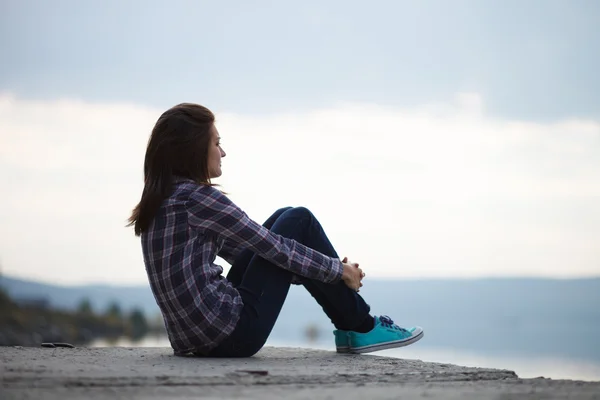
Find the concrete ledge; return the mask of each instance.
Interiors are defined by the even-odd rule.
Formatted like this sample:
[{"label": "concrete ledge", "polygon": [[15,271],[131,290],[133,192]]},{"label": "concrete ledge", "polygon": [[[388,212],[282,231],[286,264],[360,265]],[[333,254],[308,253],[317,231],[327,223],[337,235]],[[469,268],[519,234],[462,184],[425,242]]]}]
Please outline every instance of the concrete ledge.
[{"label": "concrete ledge", "polygon": [[302,349],[266,347],[254,357],[246,359],[175,358],[169,348],[42,348],[0,347],[0,381],[2,390],[10,399],[139,398],[173,399],[194,398],[340,398],[443,398],[447,399],[494,398],[501,394],[528,395],[522,398],[599,398],[600,394],[600,382],[555,381],[546,379],[521,380],[513,371],[465,367],[367,355],[347,355],[334,352]]}]

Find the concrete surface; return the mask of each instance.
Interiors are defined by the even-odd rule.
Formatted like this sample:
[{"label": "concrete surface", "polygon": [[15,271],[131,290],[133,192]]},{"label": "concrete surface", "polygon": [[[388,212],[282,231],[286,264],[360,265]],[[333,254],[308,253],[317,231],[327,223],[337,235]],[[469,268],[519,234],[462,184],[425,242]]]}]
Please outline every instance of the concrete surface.
[{"label": "concrete surface", "polygon": [[290,348],[266,347],[254,357],[247,359],[176,358],[168,348],[46,348],[2,347],[0,351],[0,399],[140,399],[252,398],[261,399],[418,399],[422,398],[435,399],[600,399],[600,382],[558,381],[543,378],[522,380],[512,371],[465,367],[367,355],[344,355],[333,352]]}]

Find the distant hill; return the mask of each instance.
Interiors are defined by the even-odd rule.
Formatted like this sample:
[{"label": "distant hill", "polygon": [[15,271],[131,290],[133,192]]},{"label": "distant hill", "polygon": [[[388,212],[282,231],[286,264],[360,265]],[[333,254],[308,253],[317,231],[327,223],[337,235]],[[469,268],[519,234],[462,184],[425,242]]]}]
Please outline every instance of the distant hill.
[{"label": "distant hill", "polygon": [[129,286],[92,285],[74,286],[60,286],[2,276],[0,280],[0,287],[5,288],[10,296],[16,300],[46,300],[52,307],[68,310],[74,310],[84,298],[89,300],[95,312],[102,312],[114,301],[118,302],[123,310],[129,310],[135,308],[141,308],[149,317],[160,312],[149,287],[145,285]]},{"label": "distant hill", "polygon": [[[399,325],[422,325],[426,332],[424,344],[448,348],[467,349],[491,353],[548,354],[600,361],[600,278],[564,280],[543,279],[503,278],[498,279],[416,280],[367,280],[361,294],[371,306],[373,314],[389,314]],[[113,301],[118,301],[124,311],[139,306],[148,316],[159,312],[149,287],[145,285],[125,287],[98,285],[67,287],[49,285],[2,276],[0,283],[14,299],[46,299],[55,307],[74,309],[84,297],[89,299],[95,311],[103,311]],[[332,326],[318,305],[302,287],[293,287],[272,334],[289,341],[303,341],[306,326],[316,325],[326,340],[330,340]]]}]

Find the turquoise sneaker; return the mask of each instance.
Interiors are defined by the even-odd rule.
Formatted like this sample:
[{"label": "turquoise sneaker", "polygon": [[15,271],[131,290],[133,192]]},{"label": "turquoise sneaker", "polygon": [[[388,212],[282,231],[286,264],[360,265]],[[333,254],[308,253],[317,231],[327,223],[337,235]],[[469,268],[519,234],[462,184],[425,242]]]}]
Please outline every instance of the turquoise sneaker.
[{"label": "turquoise sneaker", "polygon": [[365,353],[387,349],[400,347],[409,345],[421,339],[424,335],[423,329],[419,327],[414,327],[409,329],[405,329],[398,326],[387,316],[374,317],[376,326],[368,333],[348,332],[348,336],[350,348],[350,352],[355,353]]},{"label": "turquoise sneaker", "polygon": [[350,351],[350,347],[348,335],[348,331],[340,330],[334,330],[333,332],[335,337],[335,341],[336,349],[338,353],[349,353]]}]

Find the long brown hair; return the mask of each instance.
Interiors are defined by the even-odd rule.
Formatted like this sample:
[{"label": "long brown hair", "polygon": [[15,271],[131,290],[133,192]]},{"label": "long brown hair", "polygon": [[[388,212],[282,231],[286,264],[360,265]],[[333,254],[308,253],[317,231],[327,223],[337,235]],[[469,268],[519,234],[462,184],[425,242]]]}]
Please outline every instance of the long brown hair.
[{"label": "long brown hair", "polygon": [[174,177],[182,177],[191,179],[201,185],[211,185],[207,160],[209,147],[211,140],[211,129],[215,120],[214,114],[208,109],[200,105],[188,103],[181,103],[164,112],[157,121],[152,131],[147,147],[144,164],[144,187],[141,199],[130,216],[128,226],[133,226],[137,237],[147,229],[163,201],[172,193]]}]

